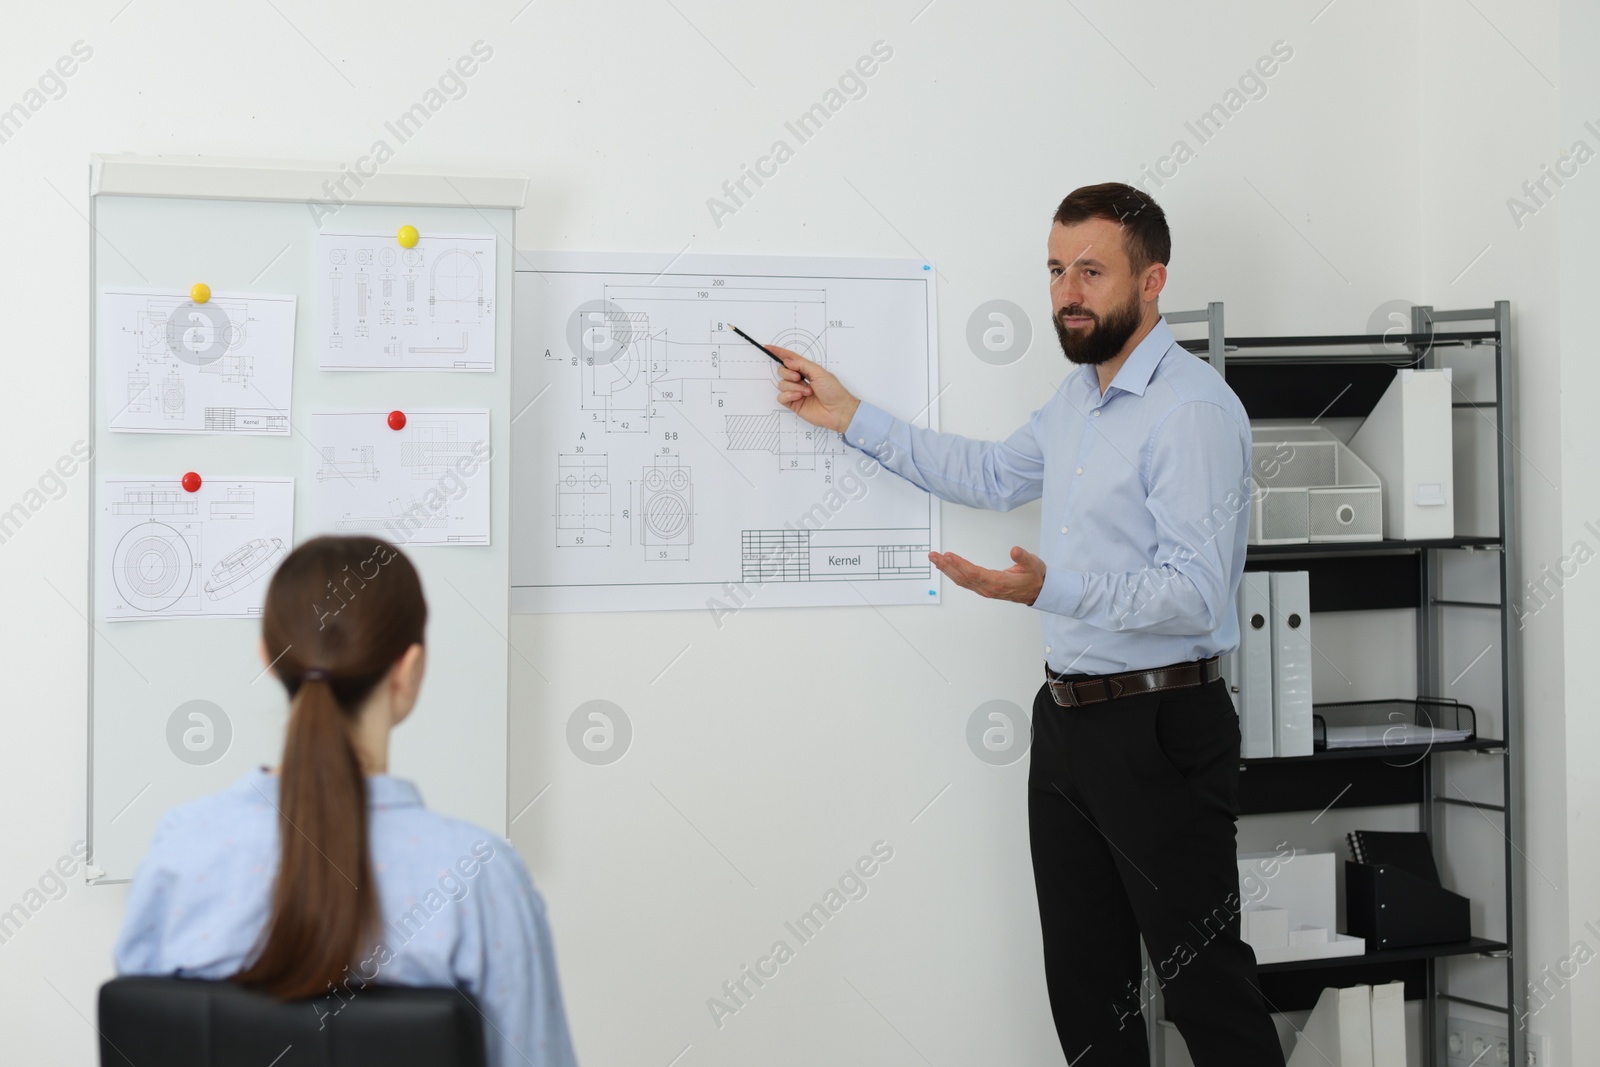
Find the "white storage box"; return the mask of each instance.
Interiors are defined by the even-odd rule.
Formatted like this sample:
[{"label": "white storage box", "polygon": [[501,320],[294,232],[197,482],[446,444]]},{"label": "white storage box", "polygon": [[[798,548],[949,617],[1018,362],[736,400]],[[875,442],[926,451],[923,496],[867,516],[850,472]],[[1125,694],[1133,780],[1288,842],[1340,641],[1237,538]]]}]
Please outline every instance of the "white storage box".
[{"label": "white storage box", "polygon": [[1383,536],[1383,490],[1378,474],[1326,428],[1310,425],[1301,427],[1252,427],[1252,474],[1254,489],[1251,504],[1249,543],[1258,545],[1381,540]]},{"label": "white storage box", "polygon": [[[1237,856],[1242,904],[1241,936],[1250,943],[1259,964],[1364,954],[1365,938],[1336,933],[1336,854],[1295,850],[1291,855],[1280,853],[1245,854]],[[1270,914],[1280,908],[1283,915]]]},{"label": "white storage box", "polygon": [[1448,368],[1425,370],[1402,368],[1350,442],[1350,447],[1378,472],[1384,487],[1384,536],[1399,540],[1448,539],[1454,536],[1453,480],[1452,371]]}]

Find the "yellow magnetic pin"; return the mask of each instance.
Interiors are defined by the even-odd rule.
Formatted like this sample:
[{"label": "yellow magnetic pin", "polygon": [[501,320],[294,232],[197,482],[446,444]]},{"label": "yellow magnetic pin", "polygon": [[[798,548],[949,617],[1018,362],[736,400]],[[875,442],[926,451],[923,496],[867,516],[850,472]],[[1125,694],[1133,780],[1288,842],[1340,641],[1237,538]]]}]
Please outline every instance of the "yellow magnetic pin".
[{"label": "yellow magnetic pin", "polygon": [[398,243],[403,247],[408,249],[414,247],[418,242],[419,238],[419,234],[416,228],[409,225],[405,225],[400,228],[397,235]]}]

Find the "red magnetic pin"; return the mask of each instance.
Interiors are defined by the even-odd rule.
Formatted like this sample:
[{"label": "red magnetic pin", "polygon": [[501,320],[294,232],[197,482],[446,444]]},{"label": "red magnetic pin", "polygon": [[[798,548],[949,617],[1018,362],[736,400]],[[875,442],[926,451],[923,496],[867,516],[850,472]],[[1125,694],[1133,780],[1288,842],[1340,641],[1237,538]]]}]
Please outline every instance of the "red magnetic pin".
[{"label": "red magnetic pin", "polygon": [[397,431],[403,429],[406,424],[406,416],[401,410],[393,410],[387,417],[387,422],[390,428]]},{"label": "red magnetic pin", "polygon": [[184,474],[181,480],[181,484],[186,491],[192,493],[197,492],[201,486],[202,480],[198,473],[190,471]]}]

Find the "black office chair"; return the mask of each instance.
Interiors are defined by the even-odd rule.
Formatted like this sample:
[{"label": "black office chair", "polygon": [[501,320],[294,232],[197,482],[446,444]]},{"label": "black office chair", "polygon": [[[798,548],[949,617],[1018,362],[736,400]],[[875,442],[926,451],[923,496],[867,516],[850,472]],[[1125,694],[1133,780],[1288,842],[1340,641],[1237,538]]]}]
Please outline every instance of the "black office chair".
[{"label": "black office chair", "polygon": [[[143,977],[118,977],[101,986],[98,1009],[102,1067],[414,1067],[485,1067],[484,1022],[473,997],[453,989],[382,986],[355,987],[349,1000],[280,1002],[263,993],[225,982]],[[337,1015],[327,1013],[329,1003],[339,1009]]]}]

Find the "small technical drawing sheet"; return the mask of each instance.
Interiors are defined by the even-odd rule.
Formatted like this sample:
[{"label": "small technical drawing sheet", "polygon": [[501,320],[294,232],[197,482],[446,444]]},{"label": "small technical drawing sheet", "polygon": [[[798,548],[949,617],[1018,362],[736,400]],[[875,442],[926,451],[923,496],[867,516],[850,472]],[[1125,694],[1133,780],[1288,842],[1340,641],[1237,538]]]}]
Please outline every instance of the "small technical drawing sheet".
[{"label": "small technical drawing sheet", "polygon": [[289,435],[296,297],[255,293],[217,293],[199,305],[177,289],[102,289],[97,310],[98,344],[110,430],[155,433]]},{"label": "small technical drawing sheet", "polygon": [[293,480],[289,478],[205,479],[196,493],[186,491],[178,479],[118,478],[103,479],[98,490],[95,550],[97,617],[110,621],[186,617],[254,617],[261,613],[269,577],[293,545]]},{"label": "small technical drawing sheet", "polygon": [[938,502],[832,432],[806,424],[777,402],[777,362],[732,332],[734,324],[760,341],[796,350],[838,374],[850,390],[903,419],[937,428],[933,271],[921,260],[802,259],[789,257],[684,256],[667,265],[662,256],[597,253],[525,255],[517,280],[516,407],[538,401],[513,424],[512,611],[528,612],[681,609],[729,611],[748,606],[937,604],[939,584],[926,554],[940,544]]},{"label": "small technical drawing sheet", "polygon": [[317,452],[316,465],[308,484],[309,530],[313,534],[368,534],[401,545],[489,545],[491,536],[490,419],[488,410],[406,409],[404,426],[397,431],[389,426],[389,409],[312,411],[306,432]]},{"label": "small technical drawing sheet", "polygon": [[495,236],[449,235],[423,233],[414,248],[401,248],[395,234],[324,232],[317,235],[318,343],[321,370],[428,370],[493,371],[495,355]]}]

